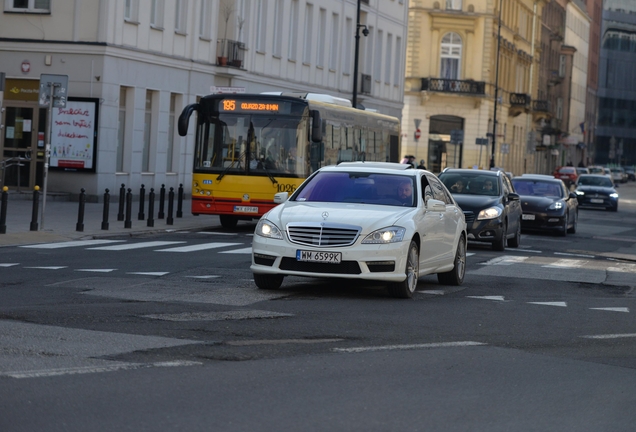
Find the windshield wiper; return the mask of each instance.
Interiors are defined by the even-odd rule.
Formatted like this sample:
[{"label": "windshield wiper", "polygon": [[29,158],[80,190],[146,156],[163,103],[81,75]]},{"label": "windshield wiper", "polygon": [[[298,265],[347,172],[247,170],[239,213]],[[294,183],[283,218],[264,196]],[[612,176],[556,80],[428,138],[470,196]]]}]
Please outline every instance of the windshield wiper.
[{"label": "windshield wiper", "polygon": [[278,183],[276,179],[274,178],[266,167],[266,165],[267,164],[263,163],[263,168],[269,178],[272,182],[273,184],[277,184]]},{"label": "windshield wiper", "polygon": [[225,168],[223,172],[217,176],[217,181],[220,181],[227,173],[230,169],[234,167],[235,161],[239,163],[240,166],[240,162],[241,156],[245,156],[245,152],[241,153],[243,154],[239,154],[238,158],[235,160],[233,160],[229,166]]}]

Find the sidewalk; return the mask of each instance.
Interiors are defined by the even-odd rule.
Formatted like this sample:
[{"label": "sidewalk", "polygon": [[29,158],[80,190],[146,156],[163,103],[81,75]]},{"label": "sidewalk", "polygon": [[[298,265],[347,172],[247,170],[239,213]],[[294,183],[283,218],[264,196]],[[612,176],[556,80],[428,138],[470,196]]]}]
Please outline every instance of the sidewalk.
[{"label": "sidewalk", "polygon": [[[119,208],[118,197],[111,197],[108,214],[108,230],[102,229],[104,203],[84,203],[83,231],[77,231],[79,212],[79,202],[60,200],[47,196],[44,216],[42,212],[42,198],[38,205],[37,231],[31,231],[31,225],[33,209],[33,201],[9,193],[6,210],[6,234],[0,234],[0,247],[5,246],[87,239],[104,238],[125,235],[131,236],[150,233],[155,233],[178,230],[199,230],[220,226],[218,216],[203,215],[195,216],[191,214],[191,199],[184,199],[182,205],[182,217],[177,217],[178,202],[174,198],[173,225],[167,225],[168,209],[167,199],[164,205],[164,219],[157,219],[159,204],[156,200],[154,206],[154,227],[147,227],[148,211],[148,198],[144,203],[144,220],[139,220],[139,201],[133,201],[131,208],[131,228],[125,228],[125,221],[118,221],[117,216]],[[41,223],[43,215],[43,227]]]}]

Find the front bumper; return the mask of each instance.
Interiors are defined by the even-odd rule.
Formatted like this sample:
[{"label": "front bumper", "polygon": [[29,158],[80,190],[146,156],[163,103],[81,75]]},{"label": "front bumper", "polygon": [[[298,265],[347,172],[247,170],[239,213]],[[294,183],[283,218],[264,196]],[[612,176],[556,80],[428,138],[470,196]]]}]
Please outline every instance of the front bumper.
[{"label": "front bumper", "polygon": [[503,235],[503,222],[500,217],[495,219],[479,220],[474,219],[470,224],[467,217],[467,237],[469,241],[493,242],[500,240]]},{"label": "front bumper", "polygon": [[[305,245],[297,245],[284,240],[270,239],[255,235],[252,246],[252,264],[250,268],[253,273],[287,275],[307,277],[326,277],[394,282],[402,282],[406,277],[405,270],[407,254],[410,242],[405,240],[401,242],[386,244],[362,244],[358,242],[352,246],[342,247],[318,248]],[[316,263],[303,262],[296,259],[296,250],[304,250],[322,252],[342,252],[341,264]]]},{"label": "front bumper", "polygon": [[533,214],[535,218],[534,220],[522,219],[521,224],[521,228],[524,230],[539,230],[543,231],[562,230],[564,222],[566,216],[562,214],[534,213],[523,213],[526,214]]}]

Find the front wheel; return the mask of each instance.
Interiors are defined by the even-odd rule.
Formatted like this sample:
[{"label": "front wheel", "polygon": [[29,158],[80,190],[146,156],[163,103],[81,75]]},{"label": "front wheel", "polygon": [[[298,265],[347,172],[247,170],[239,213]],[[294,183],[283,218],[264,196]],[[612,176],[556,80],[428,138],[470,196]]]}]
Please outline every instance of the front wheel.
[{"label": "front wheel", "polygon": [[563,224],[560,228],[558,232],[559,235],[563,237],[567,236],[568,229],[569,213],[566,213]]},{"label": "front wheel", "polygon": [[220,218],[220,222],[223,228],[230,229],[232,229],[236,227],[238,222],[238,218],[234,216],[228,215],[220,215],[219,218]]},{"label": "front wheel", "polygon": [[406,277],[404,281],[389,284],[388,289],[391,296],[398,298],[411,298],[417,286],[419,274],[419,252],[417,244],[413,241],[411,241],[406,258],[406,264],[405,269]]},{"label": "front wheel", "polygon": [[568,231],[568,232],[573,234],[576,233],[577,229],[578,217],[578,212],[577,210],[574,214],[574,220],[572,224],[572,226]]},{"label": "front wheel", "polygon": [[255,273],[253,275],[255,283],[259,289],[271,290],[275,290],[279,288],[282,284],[284,277],[283,275],[259,274]]},{"label": "front wheel", "polygon": [[503,223],[502,232],[500,238],[492,243],[492,249],[496,251],[504,251],[505,249],[506,244],[507,240],[507,226],[506,222]]},{"label": "front wheel", "polygon": [[443,285],[451,285],[458,286],[462,284],[464,279],[466,264],[466,240],[462,235],[459,240],[454,262],[454,268],[450,271],[442,273],[438,273],[437,275],[439,283]]},{"label": "front wheel", "polygon": [[511,238],[507,240],[507,246],[513,248],[518,248],[520,244],[521,236],[521,220],[519,220],[518,223],[516,231],[514,237]]}]

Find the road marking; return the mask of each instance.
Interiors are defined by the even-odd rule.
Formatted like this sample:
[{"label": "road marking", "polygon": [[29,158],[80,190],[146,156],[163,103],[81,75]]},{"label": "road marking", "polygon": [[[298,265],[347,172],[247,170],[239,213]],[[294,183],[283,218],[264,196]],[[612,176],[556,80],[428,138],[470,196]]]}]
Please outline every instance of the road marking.
[{"label": "road marking", "polygon": [[530,258],[526,256],[503,256],[495,258],[483,263],[479,263],[482,265],[511,265],[521,263]]},{"label": "road marking", "polygon": [[218,278],[222,276],[218,275],[204,275],[202,276],[187,276],[185,277],[194,278],[205,279],[214,278]]},{"label": "road marking", "polygon": [[202,362],[176,360],[178,361],[173,361],[149,363],[119,363],[107,366],[97,367],[85,367],[63,368],[39,370],[16,372],[1,372],[0,376],[5,376],[18,379],[29,378],[36,378],[78,374],[98,373],[145,368],[154,367],[178,367],[202,365]]},{"label": "road marking", "polygon": [[629,313],[629,308],[625,307],[608,307],[604,308],[591,308],[589,309],[596,310],[611,311],[618,312],[622,312]]},{"label": "road marking", "polygon": [[23,267],[26,269],[40,269],[55,270],[67,268],[67,266],[33,266],[31,267]]},{"label": "road marking", "polygon": [[0,263],[0,267],[10,267],[15,266],[20,264],[18,263]]},{"label": "road marking", "polygon": [[144,275],[151,276],[162,276],[167,274],[170,272],[127,272],[126,274]]},{"label": "road marking", "polygon": [[475,255],[477,253],[472,252],[468,252],[470,253],[466,253],[466,255],[467,257]]},{"label": "road marking", "polygon": [[148,242],[145,242],[107,246],[92,248],[87,248],[87,250],[99,250],[116,251],[136,249],[144,248],[157,247],[173,244],[185,243],[185,241],[152,241]]},{"label": "road marking", "polygon": [[202,231],[197,233],[200,234],[215,235],[228,236],[237,236],[237,234],[236,233],[232,233],[214,232]]},{"label": "road marking", "polygon": [[636,333],[633,333],[629,334],[615,334],[597,335],[593,335],[581,336],[582,338],[595,339],[612,339],[625,338],[629,338],[636,337]]},{"label": "road marking", "polygon": [[555,262],[551,264],[546,265],[542,265],[542,267],[547,268],[566,268],[570,269],[579,268],[583,266],[589,262],[584,260],[564,259],[560,259]]},{"label": "road marking", "polygon": [[580,254],[570,253],[554,252],[555,255],[570,256],[578,257],[591,258],[595,258],[595,255]]},{"label": "road marking", "polygon": [[74,271],[87,272],[91,272],[106,273],[111,272],[116,270],[118,269],[77,269]]},{"label": "road marking", "polygon": [[400,345],[377,346],[350,348],[335,348],[331,351],[338,352],[356,353],[365,352],[399,350],[408,350],[434,348],[454,347],[475,346],[487,345],[484,343],[469,341],[464,341],[462,342],[452,342],[434,343],[422,344]]},{"label": "road marking", "polygon": [[258,319],[289,317],[295,316],[292,314],[258,310],[235,310],[237,311],[215,312],[189,312],[170,314],[156,314],[144,315],[141,317],[152,319],[179,322],[202,321],[218,321],[235,320]]},{"label": "road marking", "polygon": [[156,250],[156,252],[189,252],[198,251],[217,248],[232,246],[240,245],[240,243],[205,243],[201,244],[193,245],[163,249]]},{"label": "road marking", "polygon": [[419,290],[418,292],[426,294],[439,295],[445,295],[446,293],[446,291],[442,290]]},{"label": "road marking", "polygon": [[543,305],[552,306],[563,307],[567,307],[567,303],[565,302],[526,302],[529,304]]},{"label": "road marking", "polygon": [[489,300],[501,301],[505,301],[505,300],[504,296],[465,296],[468,298],[482,299]]},{"label": "road marking", "polygon": [[247,247],[249,248],[244,248],[235,250],[225,251],[220,252],[220,253],[229,254],[251,254],[252,252],[252,247]]},{"label": "road marking", "polygon": [[292,344],[307,344],[326,343],[339,342],[345,340],[338,338],[334,338],[330,339],[292,339],[270,340],[259,340],[237,341],[227,341],[223,344],[234,346],[242,346],[265,345]]},{"label": "road marking", "polygon": [[80,240],[78,241],[74,241],[53,243],[49,243],[30,245],[18,246],[24,248],[50,249],[81,246],[87,246],[99,244],[103,244],[124,242],[126,240]]}]

